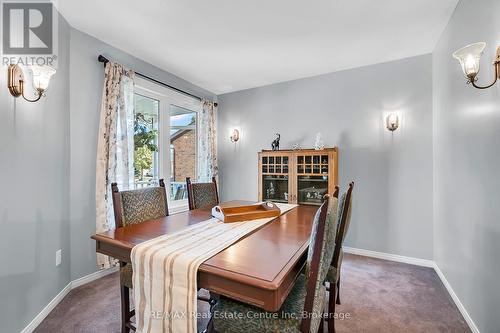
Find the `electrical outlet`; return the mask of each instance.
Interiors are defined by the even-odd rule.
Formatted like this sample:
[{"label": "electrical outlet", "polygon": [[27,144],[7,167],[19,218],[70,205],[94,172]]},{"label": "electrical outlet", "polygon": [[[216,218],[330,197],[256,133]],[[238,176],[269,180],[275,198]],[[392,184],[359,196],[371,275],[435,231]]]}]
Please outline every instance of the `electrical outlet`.
[{"label": "electrical outlet", "polygon": [[56,266],[59,266],[61,264],[62,260],[62,249],[58,249],[60,250],[56,251]]}]

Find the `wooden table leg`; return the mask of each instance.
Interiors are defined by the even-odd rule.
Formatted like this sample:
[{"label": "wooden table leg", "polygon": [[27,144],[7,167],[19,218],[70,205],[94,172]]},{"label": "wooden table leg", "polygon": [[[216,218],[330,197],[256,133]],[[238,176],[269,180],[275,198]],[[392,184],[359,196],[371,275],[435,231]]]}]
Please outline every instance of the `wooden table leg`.
[{"label": "wooden table leg", "polygon": [[[120,283],[121,305],[121,332],[124,333],[129,333],[130,331],[130,321],[131,317],[130,308],[130,292],[129,288],[121,284],[121,280]],[[120,262],[120,268],[126,265],[126,263],[124,262]]]}]

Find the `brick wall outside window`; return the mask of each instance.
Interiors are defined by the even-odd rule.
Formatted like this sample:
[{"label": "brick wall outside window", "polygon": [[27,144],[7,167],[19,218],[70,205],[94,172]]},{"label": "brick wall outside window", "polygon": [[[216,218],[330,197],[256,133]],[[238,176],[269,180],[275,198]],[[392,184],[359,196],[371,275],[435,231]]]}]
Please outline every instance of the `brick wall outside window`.
[{"label": "brick wall outside window", "polygon": [[174,148],[174,170],[173,181],[180,182],[185,182],[187,176],[196,179],[195,175],[196,149],[195,130],[186,130],[184,133],[173,140],[171,142]]}]

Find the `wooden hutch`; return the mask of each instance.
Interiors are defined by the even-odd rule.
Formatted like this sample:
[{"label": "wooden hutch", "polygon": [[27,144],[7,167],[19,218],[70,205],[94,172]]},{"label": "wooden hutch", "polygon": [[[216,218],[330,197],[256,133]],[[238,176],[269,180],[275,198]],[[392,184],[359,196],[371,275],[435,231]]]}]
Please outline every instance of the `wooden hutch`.
[{"label": "wooden hutch", "polygon": [[315,205],[320,205],[323,200],[323,195],[327,193],[333,193],[335,186],[338,185],[338,148],[326,148],[322,150],[307,149],[297,150],[280,150],[276,151],[268,150],[264,150],[258,153],[259,163],[259,200],[288,203]]}]

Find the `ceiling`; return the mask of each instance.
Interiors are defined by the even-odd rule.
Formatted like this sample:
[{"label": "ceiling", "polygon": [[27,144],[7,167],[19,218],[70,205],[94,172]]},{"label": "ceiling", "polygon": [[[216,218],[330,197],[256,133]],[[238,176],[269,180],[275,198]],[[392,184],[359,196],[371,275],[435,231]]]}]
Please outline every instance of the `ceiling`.
[{"label": "ceiling", "polygon": [[322,1],[286,0],[203,0],[198,1],[188,0],[63,0],[57,1],[57,7],[72,26],[101,40],[208,90],[218,94],[383,62],[424,54],[431,53],[459,0],[338,0]]}]

